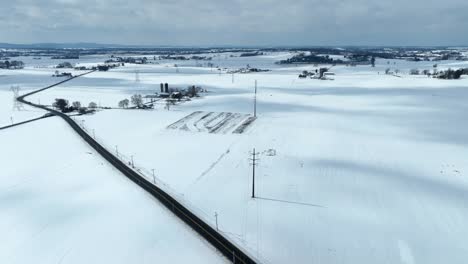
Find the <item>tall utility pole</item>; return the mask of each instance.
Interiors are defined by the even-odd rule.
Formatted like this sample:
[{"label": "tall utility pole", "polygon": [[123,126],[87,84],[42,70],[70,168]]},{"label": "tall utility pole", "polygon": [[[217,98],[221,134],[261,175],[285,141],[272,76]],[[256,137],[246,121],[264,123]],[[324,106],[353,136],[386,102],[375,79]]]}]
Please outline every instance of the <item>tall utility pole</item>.
[{"label": "tall utility pole", "polygon": [[218,230],[218,214],[216,211],[214,216],[215,216],[216,227],[217,232]]},{"label": "tall utility pole", "polygon": [[24,110],[24,107],[22,103],[17,100],[18,96],[19,98],[20,86],[13,86],[9,89],[14,93],[13,102],[13,110],[15,110],[19,111]]},{"label": "tall utility pole", "polygon": [[255,148],[253,148],[253,152],[251,152],[252,158],[249,160],[253,163],[249,164],[252,166],[252,191],[251,198],[255,198],[255,168],[258,164],[258,160],[257,156],[259,153],[255,151]]},{"label": "tall utility pole", "polygon": [[131,155],[131,164],[132,168],[136,168],[134,166],[133,155]]},{"label": "tall utility pole", "polygon": [[256,112],[258,111],[256,111],[257,95],[257,80],[255,80],[255,86],[254,101],[254,117],[256,117]]},{"label": "tall utility pole", "polygon": [[140,79],[139,70],[136,70],[135,73],[135,83],[140,83]]}]

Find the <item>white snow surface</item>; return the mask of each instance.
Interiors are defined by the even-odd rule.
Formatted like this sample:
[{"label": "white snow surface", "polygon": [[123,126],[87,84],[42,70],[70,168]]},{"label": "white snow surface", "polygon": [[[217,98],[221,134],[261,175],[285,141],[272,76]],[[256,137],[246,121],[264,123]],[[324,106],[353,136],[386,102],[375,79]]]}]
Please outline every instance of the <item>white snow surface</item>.
[{"label": "white snow surface", "polygon": [[[179,65],[179,74],[169,61],[158,65],[128,66],[103,73],[94,73],[31,97],[33,101],[50,102],[59,97],[81,101],[84,106],[93,100],[104,106],[116,107],[118,101],[137,93],[148,94],[159,91],[159,83],[168,82],[170,86],[184,88],[188,85],[199,85],[210,90],[200,98],[164,110],[164,104],[157,104],[153,111],[113,109],[100,111],[93,115],[77,117],[76,120],[108,148],[128,160],[133,156],[137,167],[151,178],[151,169],[155,170],[157,184],[171,193],[214,226],[216,212],[220,230],[246,250],[266,263],[467,263],[468,245],[465,241],[468,234],[468,160],[468,124],[466,120],[468,109],[468,77],[455,81],[440,80],[407,74],[411,68],[432,69],[432,63],[378,60],[376,69],[369,66],[348,67],[338,66],[332,69],[336,74],[334,82],[296,78],[302,70],[313,70],[312,66],[280,66],[272,63],[288,56],[282,53],[247,59],[252,67],[271,68],[272,72],[253,74],[234,74],[234,83],[231,75],[207,68]],[[242,134],[217,134],[167,129],[169,125],[197,111],[252,114],[254,80],[258,81],[258,119]],[[256,182],[256,199],[251,198],[252,169],[248,160],[254,147],[259,153]],[[234,68],[245,67],[245,60],[228,57],[214,61],[223,67]],[[466,67],[466,62],[440,62],[438,68]],[[401,78],[382,74],[388,66],[402,70]],[[139,71],[140,83],[135,82],[135,70]]]},{"label": "white snow surface", "polygon": [[0,162],[1,166],[0,181],[0,264],[25,263],[226,263],[225,258],[157,201],[112,167],[73,132],[61,119],[55,117],[0,131]]}]

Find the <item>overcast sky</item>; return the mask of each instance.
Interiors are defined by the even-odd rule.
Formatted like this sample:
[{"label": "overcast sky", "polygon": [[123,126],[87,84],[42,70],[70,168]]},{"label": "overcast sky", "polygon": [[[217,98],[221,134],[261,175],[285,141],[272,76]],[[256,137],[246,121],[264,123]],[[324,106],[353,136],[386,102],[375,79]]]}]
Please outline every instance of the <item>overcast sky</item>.
[{"label": "overcast sky", "polygon": [[234,0],[106,0],[0,0],[0,42],[17,43],[62,42],[90,42],[118,44],[173,45],[368,45],[468,45],[468,0],[445,0],[441,1],[419,0]]}]

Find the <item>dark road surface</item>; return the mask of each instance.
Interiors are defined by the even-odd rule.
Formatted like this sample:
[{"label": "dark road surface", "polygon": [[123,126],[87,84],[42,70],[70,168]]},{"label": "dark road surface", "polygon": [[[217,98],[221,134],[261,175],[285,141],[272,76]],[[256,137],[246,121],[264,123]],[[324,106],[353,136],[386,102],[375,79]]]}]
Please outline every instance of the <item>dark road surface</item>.
[{"label": "dark road surface", "polygon": [[102,146],[89,135],[76,123],[67,115],[58,111],[54,110],[42,105],[35,104],[25,100],[26,97],[54,87],[79,77],[94,72],[92,71],[71,78],[41,89],[20,96],[17,100],[25,104],[48,111],[50,113],[61,118],[70,125],[73,130],[105,159],[123,174],[161,202],[165,207],[174,213],[177,217],[183,221],[204,238],[227,258],[234,263],[244,263],[249,264],[258,263],[258,260],[249,255],[208,224],[202,220],[188,209],[167,193],[144,178],[129,167]]}]

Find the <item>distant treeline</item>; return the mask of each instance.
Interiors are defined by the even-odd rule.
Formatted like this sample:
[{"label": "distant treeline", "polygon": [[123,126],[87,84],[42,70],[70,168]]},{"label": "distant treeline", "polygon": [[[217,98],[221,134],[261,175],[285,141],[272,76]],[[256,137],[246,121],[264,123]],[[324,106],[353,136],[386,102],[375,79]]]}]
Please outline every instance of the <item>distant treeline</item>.
[{"label": "distant treeline", "polygon": [[[464,55],[461,51],[450,49],[408,48],[354,48],[317,48],[305,49],[301,51],[295,51],[300,53],[288,59],[277,62],[281,64],[311,63],[316,64],[374,64],[376,58],[385,59],[398,59],[410,61],[433,61],[456,60],[468,60],[468,57]],[[338,55],[343,56],[346,60],[334,59],[319,54]]]},{"label": "distant treeline", "polygon": [[304,52],[299,54],[285,60],[282,60],[277,63],[282,64],[373,64],[375,61],[375,57],[368,55],[356,54],[344,55],[343,57],[348,60],[336,59],[333,58],[328,55],[318,55],[314,54],[306,55]]},{"label": "distant treeline", "polygon": [[18,61],[14,60],[12,61],[6,60],[4,61],[0,61],[0,68],[3,69],[23,69],[24,67],[24,63],[22,61]]},{"label": "distant treeline", "polygon": [[463,68],[465,69],[452,70],[454,69],[447,69],[449,70],[439,72],[437,77],[440,79],[461,79],[459,78],[463,75],[468,75],[468,68]]},{"label": "distant treeline", "polygon": [[[90,55],[104,55],[113,54],[116,56],[138,55],[152,57],[156,54],[163,56],[169,56],[168,59],[188,59],[190,56],[199,55],[201,61],[205,54],[236,53],[241,53],[240,56],[244,57],[261,55],[267,52],[300,52],[313,54],[317,56],[321,54],[347,56],[362,56],[386,59],[401,59],[417,61],[438,60],[468,60],[467,56],[458,49],[446,47],[341,47],[279,47],[275,48],[231,47],[207,47],[203,48],[191,47],[118,47],[113,47],[105,48],[96,46],[96,48],[74,48],[73,50],[57,47],[55,48],[50,47],[26,48],[4,49],[0,51],[0,58],[24,56],[45,57],[50,57],[54,59],[76,59],[83,56]],[[205,60],[209,60],[210,56],[207,56]]]},{"label": "distant treeline", "polygon": [[254,51],[256,52],[248,52],[240,54],[240,57],[251,57],[264,55],[264,53],[259,51]]},{"label": "distant treeline", "polygon": [[212,57],[202,56],[192,55],[194,56],[183,56],[167,55],[163,55],[158,57],[160,58],[158,59],[163,60],[203,60],[208,61],[212,60]]},{"label": "distant treeline", "polygon": [[67,60],[71,59],[76,60],[74,59],[79,59],[79,55],[73,54],[66,54],[68,55],[64,55],[52,56],[51,59],[55,59],[59,60],[60,58],[60,60],[67,59]]},{"label": "distant treeline", "polygon": [[343,60],[330,58],[332,57],[328,56],[330,55],[322,56],[311,54],[306,56],[304,52],[299,54],[285,60],[283,60],[279,61],[279,64],[343,64],[344,62]]}]

